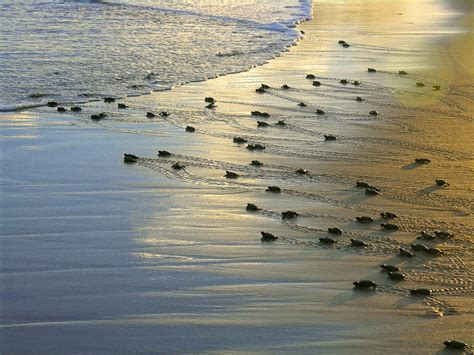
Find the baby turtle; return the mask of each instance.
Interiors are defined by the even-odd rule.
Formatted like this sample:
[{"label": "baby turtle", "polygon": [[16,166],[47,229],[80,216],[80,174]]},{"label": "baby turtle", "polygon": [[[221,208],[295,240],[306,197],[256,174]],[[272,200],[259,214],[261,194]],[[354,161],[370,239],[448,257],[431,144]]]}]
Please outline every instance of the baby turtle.
[{"label": "baby turtle", "polygon": [[347,48],[351,46],[347,43],[343,43],[342,46],[345,48]]},{"label": "baby turtle", "polygon": [[381,264],[380,266],[384,271],[391,272],[396,272],[400,271],[400,268],[394,265],[385,264]]},{"label": "baby turtle", "polygon": [[411,248],[416,251],[423,251],[423,252],[427,250],[428,248],[428,247],[422,244],[411,244]]},{"label": "baby turtle", "polygon": [[415,161],[416,163],[421,164],[427,164],[431,162],[431,160],[426,158],[416,158]]},{"label": "baby turtle", "polygon": [[361,280],[353,282],[353,285],[356,287],[354,288],[372,289],[374,290],[377,286],[377,285],[374,281],[368,280]]},{"label": "baby turtle", "polygon": [[204,101],[208,103],[215,103],[215,102],[214,98],[210,97],[205,97]]},{"label": "baby turtle", "polygon": [[210,110],[211,109],[215,108],[217,106],[213,103],[209,103],[209,104],[205,106],[205,108]]},{"label": "baby turtle", "polygon": [[312,84],[313,86],[317,87],[321,86],[321,82],[319,81],[313,81]]},{"label": "baby turtle", "polygon": [[48,103],[47,101],[47,106],[49,107],[53,107],[53,108],[58,106],[58,103],[54,101],[49,101]]},{"label": "baby turtle", "polygon": [[448,340],[443,342],[443,344],[447,347],[445,348],[456,350],[465,350],[468,346],[469,345],[465,343],[457,340]]},{"label": "baby turtle", "polygon": [[324,135],[325,141],[333,141],[337,140],[337,137],[333,135]]},{"label": "baby turtle", "polygon": [[270,233],[261,231],[261,236],[262,234],[261,241],[264,242],[273,242],[277,240],[279,238]]},{"label": "baby turtle", "polygon": [[279,120],[276,124],[276,125],[281,126],[285,126],[287,125],[285,121],[286,120]]},{"label": "baby turtle", "polygon": [[119,108],[117,109],[125,109],[129,107],[129,106],[126,105],[122,103],[118,103],[117,107]]},{"label": "baby turtle", "polygon": [[433,89],[436,91],[437,91],[441,90],[441,86],[439,85],[433,85]]},{"label": "baby turtle", "polygon": [[146,115],[147,118],[155,118],[156,116],[157,115],[152,112],[147,112]]},{"label": "baby turtle", "polygon": [[291,88],[287,85],[285,84],[281,86],[281,89],[286,90],[290,89]]},{"label": "baby turtle", "polygon": [[167,117],[171,114],[165,111],[163,111],[158,114],[163,117]]},{"label": "baby turtle", "polygon": [[105,103],[111,103],[115,102],[115,98],[110,97],[106,97],[103,99]]},{"label": "baby turtle", "polygon": [[341,235],[343,232],[343,230],[339,228],[335,227],[331,227],[329,228],[328,229],[328,233],[337,235]]},{"label": "baby turtle", "polygon": [[343,40],[339,40],[338,43],[342,45],[342,44],[347,43]]},{"label": "baby turtle", "polygon": [[430,247],[428,248],[424,251],[428,254],[437,256],[443,254],[442,250],[441,250],[437,248],[432,248]]},{"label": "baby turtle", "polygon": [[251,111],[251,116],[253,116],[262,117],[263,115],[263,113],[259,111]]},{"label": "baby turtle", "polygon": [[379,114],[378,111],[374,110],[370,111],[369,114],[373,116],[377,116]]},{"label": "baby turtle", "polygon": [[101,116],[96,114],[92,114],[90,117],[91,120],[98,121],[102,119],[102,117]]},{"label": "baby turtle", "polygon": [[282,213],[282,219],[292,219],[297,217],[298,215],[298,213],[294,211],[289,211],[291,210],[283,212]]},{"label": "baby turtle", "polygon": [[279,193],[281,193],[281,188],[280,188],[277,186],[267,186],[269,187],[265,190],[268,192]]},{"label": "baby turtle", "polygon": [[358,96],[355,98],[355,101],[361,102],[365,101],[364,100],[362,97]]},{"label": "baby turtle", "polygon": [[246,207],[246,210],[249,211],[257,211],[261,209],[254,204],[250,203],[248,203]]},{"label": "baby turtle", "polygon": [[98,114],[99,118],[102,118],[100,119],[107,117],[107,114],[104,112]]},{"label": "baby turtle", "polygon": [[419,239],[424,240],[428,240],[430,241],[435,239],[435,236],[432,235],[425,231],[421,231],[420,234],[421,235],[416,238]]},{"label": "baby turtle", "polygon": [[356,80],[352,82],[353,85],[358,86],[360,85],[360,82]]},{"label": "baby turtle", "polygon": [[379,188],[372,185],[366,182],[362,181],[356,181],[356,187],[361,188],[366,188],[371,189],[376,191],[380,191],[380,189]]},{"label": "baby turtle", "polygon": [[308,175],[309,173],[310,172],[306,169],[300,168],[296,170],[295,169],[295,173],[301,175]]},{"label": "baby turtle", "polygon": [[241,137],[236,136],[236,137],[233,138],[233,142],[236,143],[241,144],[249,142],[245,139]]},{"label": "baby turtle", "polygon": [[344,85],[348,84],[350,82],[346,79],[341,79],[339,82]]},{"label": "baby turtle", "polygon": [[455,235],[447,231],[434,231],[435,236],[439,238],[451,238]]},{"label": "baby turtle", "polygon": [[370,73],[374,73],[378,71],[377,70],[373,68],[368,68],[368,72]]},{"label": "baby turtle", "polygon": [[194,127],[190,126],[186,126],[185,131],[188,132],[192,133],[196,131],[196,129]]},{"label": "baby turtle", "polygon": [[63,107],[58,107],[57,110],[59,112],[66,112],[66,109]]},{"label": "baby turtle", "polygon": [[422,82],[417,82],[416,85],[418,87],[425,87],[425,84]]},{"label": "baby turtle", "polygon": [[239,177],[239,174],[235,173],[236,172],[226,171],[226,174],[223,176],[229,179],[234,179]]},{"label": "baby turtle", "polygon": [[265,148],[265,146],[260,144],[248,144],[246,148],[249,150],[253,151],[254,150],[264,150]]},{"label": "baby turtle", "polygon": [[380,214],[383,219],[393,219],[398,217],[395,213],[389,212],[384,212],[380,213]]},{"label": "baby turtle", "polygon": [[82,111],[81,107],[75,106],[74,106],[69,109],[73,112],[78,112]]},{"label": "baby turtle", "polygon": [[266,89],[270,89],[270,86],[266,84],[261,84],[261,88]]},{"label": "baby turtle", "polygon": [[435,181],[437,186],[444,187],[442,186],[447,186],[450,184],[446,183],[448,182],[442,179],[436,179]]},{"label": "baby turtle", "polygon": [[161,157],[168,157],[172,155],[170,152],[163,150],[159,150],[158,152],[158,156]]},{"label": "baby turtle", "polygon": [[306,107],[307,106],[304,102],[300,102],[299,104],[298,102],[298,106],[302,107]]},{"label": "baby turtle", "polygon": [[319,239],[320,243],[325,244],[334,244],[338,242],[334,239],[329,237],[322,237],[320,238]]},{"label": "baby turtle", "polygon": [[409,257],[410,258],[414,257],[414,254],[407,250],[403,248],[399,248],[399,252],[401,256]]},{"label": "baby turtle", "polygon": [[400,75],[406,75],[409,74],[405,71],[401,70],[397,73]]},{"label": "baby turtle", "polygon": [[355,218],[357,222],[362,223],[372,223],[374,220],[369,216],[358,216]]},{"label": "baby turtle", "polygon": [[396,225],[391,223],[382,223],[381,225],[383,229],[390,230],[397,230],[400,228]]},{"label": "baby turtle", "polygon": [[431,294],[433,292],[429,289],[425,288],[420,288],[416,289],[412,289],[410,290],[410,294],[413,295],[427,296]]},{"label": "baby turtle", "polygon": [[365,193],[366,195],[373,196],[379,195],[380,193],[376,190],[372,188],[366,188]]},{"label": "baby turtle", "polygon": [[258,88],[255,90],[256,92],[261,94],[266,92],[264,88],[263,87],[259,87],[261,88]]},{"label": "baby turtle", "polygon": [[171,167],[176,170],[181,170],[185,168],[186,167],[178,162],[175,162]]},{"label": "baby turtle", "polygon": [[321,109],[318,109],[317,108],[316,113],[320,115],[324,115],[325,113],[326,112]]},{"label": "baby turtle", "polygon": [[351,243],[351,246],[358,247],[368,247],[368,244],[360,240],[356,239],[350,239]]},{"label": "baby turtle", "polygon": [[406,277],[403,273],[397,272],[388,272],[387,274],[390,279],[399,281],[400,280],[404,280]]},{"label": "baby turtle", "polygon": [[255,166],[263,166],[263,163],[257,160],[252,160],[250,164],[250,165]]},{"label": "baby turtle", "polygon": [[316,76],[312,74],[307,74],[306,77],[306,79],[311,79],[312,80],[316,78]]},{"label": "baby turtle", "polygon": [[135,156],[137,155],[129,154],[124,154],[124,163],[136,163],[138,161],[139,157]]},{"label": "baby turtle", "polygon": [[257,127],[267,127],[270,125],[266,122],[262,121],[257,121]]}]

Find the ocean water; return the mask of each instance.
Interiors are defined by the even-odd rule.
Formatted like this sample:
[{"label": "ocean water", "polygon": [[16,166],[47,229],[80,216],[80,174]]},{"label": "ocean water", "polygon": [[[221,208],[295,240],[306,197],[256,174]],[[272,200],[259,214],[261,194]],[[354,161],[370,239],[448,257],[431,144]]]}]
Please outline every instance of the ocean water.
[{"label": "ocean water", "polygon": [[170,88],[186,82],[203,80],[229,73],[246,70],[275,56],[297,39],[298,33],[292,28],[295,23],[309,17],[311,0],[198,0],[194,1],[180,0],[78,0],[39,0],[17,1],[0,1],[0,110],[4,111],[43,104],[51,100],[62,102],[82,102],[105,96],[116,96],[137,95]]}]

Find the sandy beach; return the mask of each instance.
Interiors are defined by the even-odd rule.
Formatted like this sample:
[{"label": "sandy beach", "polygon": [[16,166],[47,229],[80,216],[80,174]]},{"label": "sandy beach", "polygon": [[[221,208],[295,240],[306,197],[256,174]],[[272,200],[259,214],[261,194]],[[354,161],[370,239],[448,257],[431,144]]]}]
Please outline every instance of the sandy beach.
[{"label": "sandy beach", "polygon": [[[55,108],[46,107],[0,114],[1,213],[0,218],[0,354],[120,353],[329,353],[417,354],[448,353],[442,341],[454,339],[474,345],[473,327],[474,141],[473,29],[474,9],[471,1],[399,0],[375,1],[315,0],[312,19],[297,25],[303,37],[282,55],[248,71],[193,83],[148,95],[118,99],[115,103],[91,102],[80,105],[82,112],[57,113]],[[394,281],[378,265],[397,265],[406,278]],[[355,290],[353,281],[374,280],[375,290]],[[355,185],[357,180],[376,188],[376,196]],[[260,241],[262,230],[279,239],[268,244]],[[411,295],[411,289],[429,288],[430,295]],[[136,155],[132,163],[123,163],[123,153]],[[284,211],[297,211],[296,218],[282,219]],[[215,99],[215,107],[206,108],[205,96]],[[90,115],[107,112],[104,119],[90,120]],[[280,187],[281,193],[266,192],[268,185]],[[414,254],[412,258],[400,255],[400,247]],[[366,224],[355,220],[363,215],[373,219]],[[340,228],[343,234],[328,234],[328,228]],[[246,211],[248,202],[257,205],[258,211]],[[397,215],[391,220],[380,215],[387,211]],[[170,157],[158,157],[158,151],[170,151]],[[245,143],[234,143],[235,136],[245,139]],[[226,170],[239,175],[225,178]],[[184,165],[183,169],[172,168],[173,163]],[[261,83],[269,86],[258,94]],[[256,144],[266,149],[247,149]],[[351,239],[365,243],[356,247]],[[118,110],[118,102],[129,106]]]}]

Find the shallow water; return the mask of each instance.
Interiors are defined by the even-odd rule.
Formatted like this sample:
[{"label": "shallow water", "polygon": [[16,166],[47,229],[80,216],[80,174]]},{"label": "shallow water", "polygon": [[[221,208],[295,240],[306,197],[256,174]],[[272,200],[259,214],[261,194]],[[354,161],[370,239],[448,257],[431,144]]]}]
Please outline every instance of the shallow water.
[{"label": "shallow water", "polygon": [[297,32],[289,28],[296,22],[308,17],[310,8],[309,1],[301,0],[227,2],[217,1],[139,1],[135,0],[113,1],[70,1],[49,0],[45,1],[1,1],[0,6],[0,82],[0,110],[7,110],[44,103],[48,101],[73,102],[86,101],[103,96],[115,96],[134,95],[169,88],[185,82],[201,80],[248,69],[278,54],[298,36]]}]

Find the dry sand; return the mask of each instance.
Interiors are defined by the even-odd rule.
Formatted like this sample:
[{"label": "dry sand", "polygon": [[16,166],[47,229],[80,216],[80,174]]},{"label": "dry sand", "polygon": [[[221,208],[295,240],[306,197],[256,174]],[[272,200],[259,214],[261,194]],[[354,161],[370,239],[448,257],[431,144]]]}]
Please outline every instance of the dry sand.
[{"label": "dry sand", "polygon": [[[263,352],[338,353],[444,353],[442,341],[455,338],[473,344],[473,159],[473,7],[471,1],[325,1],[314,2],[314,19],[299,25],[305,37],[281,56],[251,71],[186,85],[167,92],[123,100],[130,108],[117,111],[115,104],[88,103],[79,114],[54,114],[47,108],[2,115],[1,288],[0,353]],[[418,251],[413,259],[398,256],[399,246],[409,249],[412,242],[442,249],[440,257]],[[379,263],[399,265],[408,279],[396,283],[380,272]],[[380,212],[396,212],[398,231],[382,231]],[[453,239],[417,240],[420,231],[446,230],[454,234]],[[320,245],[319,238],[328,236],[327,227],[338,227],[344,230],[334,246]],[[351,282],[368,278],[380,285],[376,291],[356,292]],[[266,146],[264,151],[251,151],[231,141],[236,135]],[[355,181],[366,181],[380,188],[382,195],[370,197],[355,186]],[[432,288],[433,294],[427,297],[409,296],[410,288]],[[260,243],[260,230],[280,237],[275,243]],[[139,156],[137,164],[122,164],[123,152]],[[145,118],[146,111],[169,111],[169,117]],[[355,216],[370,215],[375,221],[366,225],[355,222]],[[109,116],[95,123],[88,116],[105,110]],[[297,219],[282,220],[281,211],[298,211]],[[215,97],[217,108],[205,109],[205,96]],[[370,244],[363,249],[350,246],[351,237]],[[282,194],[264,192],[270,184],[282,187]],[[270,118],[251,117],[250,111],[269,112]],[[157,158],[157,149],[173,152],[170,158]],[[250,201],[263,209],[255,212],[244,211]],[[254,92],[263,82],[272,88],[261,94]],[[225,179],[225,170],[241,174],[237,179]],[[322,86],[316,87],[305,75],[314,74]],[[429,165],[414,164],[414,158],[429,158]],[[449,186],[437,187],[435,179],[447,179]],[[324,142],[324,134],[336,135],[337,141]],[[186,169],[172,170],[171,164],[180,161]],[[271,126],[257,129],[257,120],[268,122]],[[264,162],[262,167],[249,166],[252,159]],[[307,176],[294,173],[298,168],[309,169]],[[187,125],[197,128],[194,134],[183,131]],[[348,49],[337,43],[345,39]]]}]

